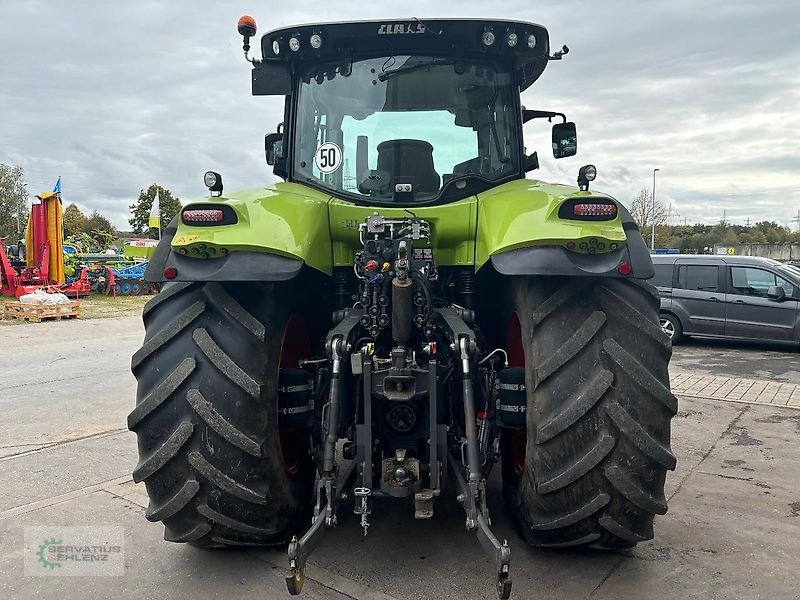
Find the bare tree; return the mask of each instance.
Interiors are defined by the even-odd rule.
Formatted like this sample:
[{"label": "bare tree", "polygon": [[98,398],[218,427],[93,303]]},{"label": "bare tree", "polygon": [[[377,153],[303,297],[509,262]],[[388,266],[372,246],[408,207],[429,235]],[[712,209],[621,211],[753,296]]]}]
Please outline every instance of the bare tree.
[{"label": "bare tree", "polygon": [[652,192],[646,188],[642,188],[634,197],[629,209],[632,217],[639,226],[643,234],[646,228],[649,232],[650,226],[654,221],[657,226],[667,223],[667,209],[657,198],[654,208],[652,198]]}]

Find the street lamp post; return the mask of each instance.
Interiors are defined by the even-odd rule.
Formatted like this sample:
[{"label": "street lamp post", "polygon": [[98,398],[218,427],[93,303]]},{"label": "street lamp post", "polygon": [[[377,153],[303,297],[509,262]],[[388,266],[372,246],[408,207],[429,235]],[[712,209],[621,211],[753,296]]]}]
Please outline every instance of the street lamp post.
[{"label": "street lamp post", "polygon": [[656,200],[656,172],[660,171],[659,167],[652,170],[653,172],[652,202],[651,227],[651,252],[654,251],[655,244],[655,240]]}]

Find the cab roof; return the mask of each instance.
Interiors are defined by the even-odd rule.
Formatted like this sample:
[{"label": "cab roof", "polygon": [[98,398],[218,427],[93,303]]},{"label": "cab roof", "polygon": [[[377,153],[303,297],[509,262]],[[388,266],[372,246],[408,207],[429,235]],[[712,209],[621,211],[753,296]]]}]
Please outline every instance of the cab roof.
[{"label": "cab roof", "polygon": [[420,54],[471,58],[482,57],[489,60],[513,61],[521,91],[531,85],[543,72],[549,59],[549,36],[545,27],[530,22],[485,19],[413,19],[407,19],[308,24],[286,27],[268,32],[262,36],[261,44],[264,67],[288,64],[292,70],[305,64],[341,59],[345,61],[360,57],[402,54]]}]

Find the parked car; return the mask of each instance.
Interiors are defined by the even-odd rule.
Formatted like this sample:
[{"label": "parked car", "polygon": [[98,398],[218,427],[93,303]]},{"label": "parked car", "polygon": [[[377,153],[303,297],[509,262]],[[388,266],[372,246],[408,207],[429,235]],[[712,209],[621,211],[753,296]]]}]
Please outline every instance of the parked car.
[{"label": "parked car", "polygon": [[654,255],[655,277],[650,281],[658,288],[661,297],[660,318],[662,328],[675,344],[684,336],[693,335],[728,338],[800,342],[800,270],[771,259],[728,255]]}]

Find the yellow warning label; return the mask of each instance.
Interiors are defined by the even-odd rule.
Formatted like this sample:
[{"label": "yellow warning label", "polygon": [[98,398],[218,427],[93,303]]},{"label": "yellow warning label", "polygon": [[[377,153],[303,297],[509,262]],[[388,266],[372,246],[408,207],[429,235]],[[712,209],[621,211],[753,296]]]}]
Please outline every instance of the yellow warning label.
[{"label": "yellow warning label", "polygon": [[184,244],[192,242],[198,239],[199,236],[195,234],[196,235],[184,235],[178,236],[174,239],[174,243],[179,244]]}]

